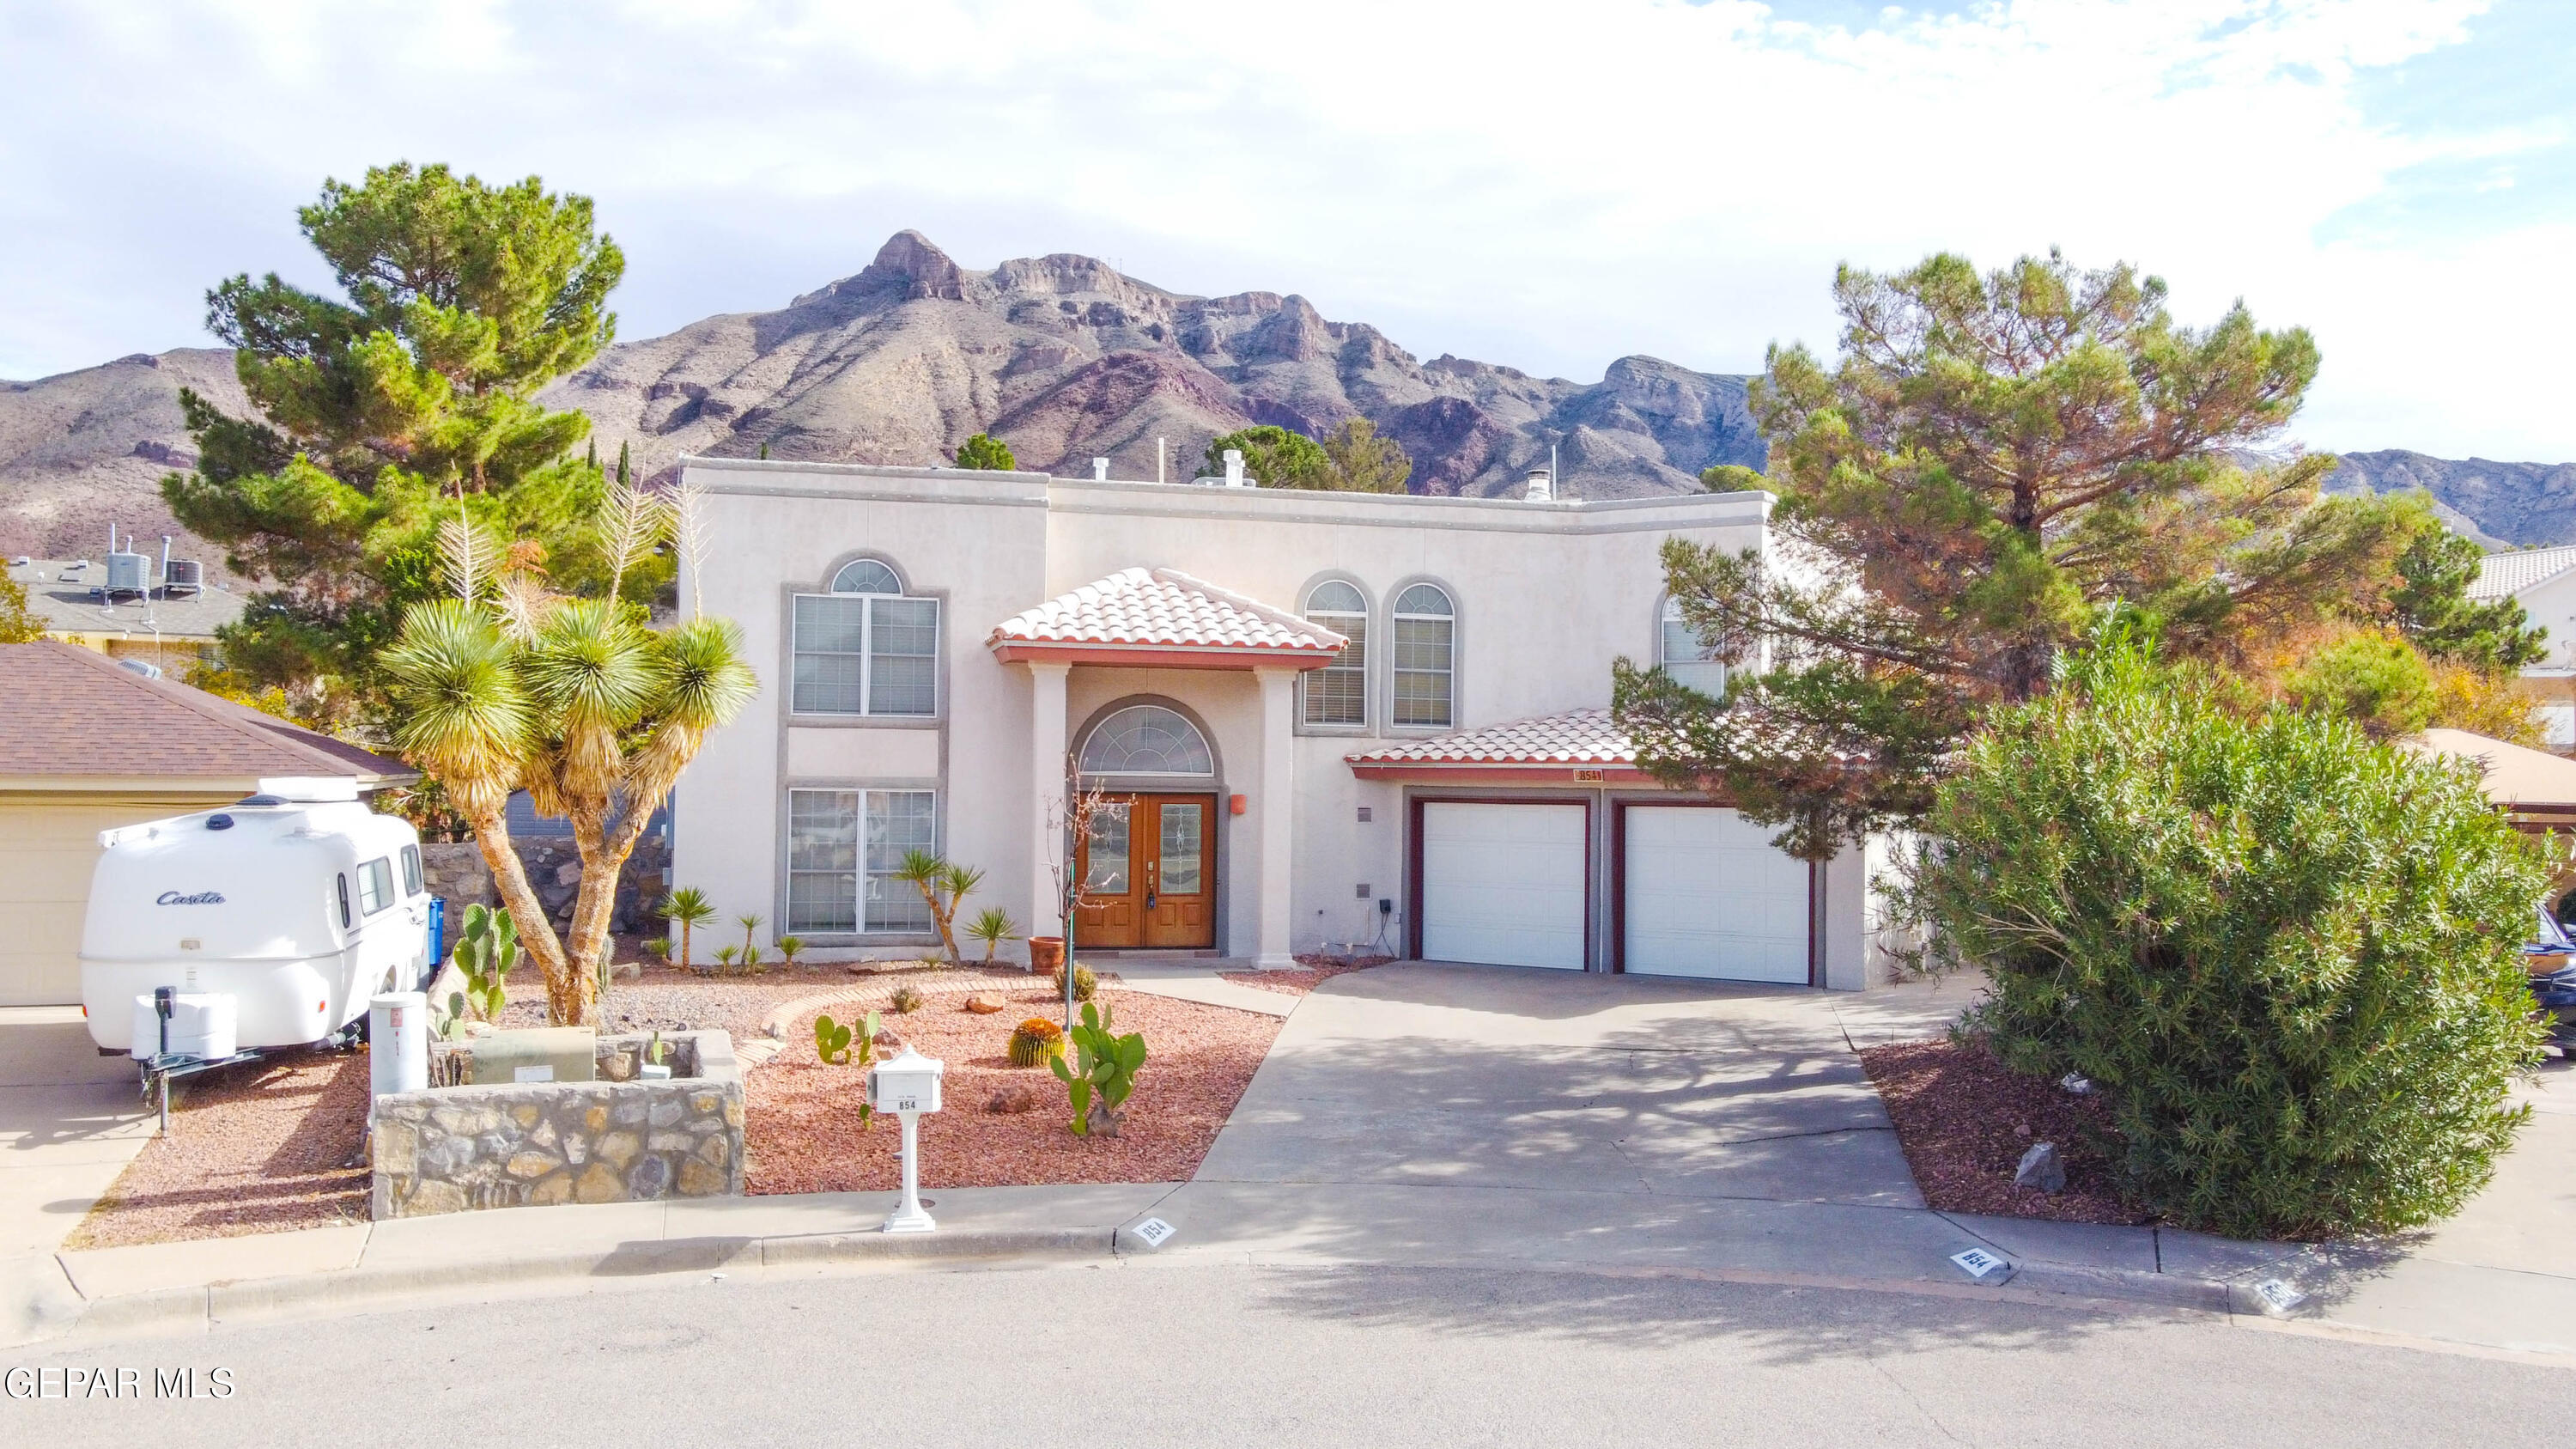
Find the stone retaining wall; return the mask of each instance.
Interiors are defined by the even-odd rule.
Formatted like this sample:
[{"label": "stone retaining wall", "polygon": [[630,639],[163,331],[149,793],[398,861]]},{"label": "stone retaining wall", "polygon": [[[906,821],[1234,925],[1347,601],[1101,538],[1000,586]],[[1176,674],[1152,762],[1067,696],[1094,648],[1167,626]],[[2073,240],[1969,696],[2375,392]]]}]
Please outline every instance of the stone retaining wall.
[{"label": "stone retaining wall", "polygon": [[[450,939],[461,929],[462,908],[469,904],[500,905],[495,881],[477,843],[427,843],[421,847],[425,878],[433,894],[453,900]],[[567,929],[584,869],[574,842],[570,837],[515,837],[512,842],[533,888],[558,930]],[[612,919],[613,932],[659,932],[662,923],[647,914],[665,893],[663,877],[669,851],[657,834],[647,834],[637,845],[621,872]]]},{"label": "stone retaining wall", "polygon": [[[673,1049],[674,1077],[668,1080],[541,1083],[439,1088],[376,1099],[372,1215],[376,1220],[500,1207],[739,1195],[743,1190],[744,1087],[730,1038],[723,1030],[663,1034]],[[613,1060],[640,1046],[645,1037],[601,1037],[600,1055]]]}]

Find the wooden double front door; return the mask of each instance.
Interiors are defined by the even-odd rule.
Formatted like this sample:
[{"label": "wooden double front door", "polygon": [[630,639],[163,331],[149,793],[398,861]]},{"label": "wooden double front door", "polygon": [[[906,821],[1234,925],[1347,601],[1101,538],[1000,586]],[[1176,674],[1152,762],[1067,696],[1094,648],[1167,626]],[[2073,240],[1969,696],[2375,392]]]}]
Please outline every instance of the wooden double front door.
[{"label": "wooden double front door", "polygon": [[1077,906],[1075,948],[1204,948],[1213,946],[1215,796],[1209,795],[1140,795],[1110,796],[1080,846],[1081,891]]}]

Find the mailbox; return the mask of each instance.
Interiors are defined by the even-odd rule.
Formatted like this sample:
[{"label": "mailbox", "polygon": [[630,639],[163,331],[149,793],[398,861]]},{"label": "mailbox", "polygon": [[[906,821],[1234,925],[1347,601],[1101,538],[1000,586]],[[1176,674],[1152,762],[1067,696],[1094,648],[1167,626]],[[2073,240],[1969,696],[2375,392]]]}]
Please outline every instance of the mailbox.
[{"label": "mailbox", "polygon": [[878,1112],[908,1113],[941,1111],[941,1091],[944,1063],[922,1056],[907,1045],[895,1057],[877,1064],[871,1072],[870,1101]]}]

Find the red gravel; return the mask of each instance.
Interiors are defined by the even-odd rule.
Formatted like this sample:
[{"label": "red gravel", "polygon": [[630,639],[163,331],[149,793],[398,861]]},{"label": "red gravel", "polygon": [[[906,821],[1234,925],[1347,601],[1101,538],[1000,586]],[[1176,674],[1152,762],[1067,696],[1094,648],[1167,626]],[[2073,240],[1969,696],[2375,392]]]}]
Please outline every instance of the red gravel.
[{"label": "red gravel", "polygon": [[92,1248],[304,1229],[368,1219],[369,1169],[345,1166],[360,1148],[369,1091],[369,1061],[364,1053],[298,1053],[175,1083],[170,1131],[149,1143],[66,1241],[70,1248]]},{"label": "red gravel", "polygon": [[[2149,1219],[2122,1201],[2107,1146],[2116,1142],[2105,1102],[2098,1096],[2077,1097],[2052,1082],[2013,1074],[1980,1045],[1934,1040],[1864,1048],[1859,1055],[1885,1103],[1911,1170],[1931,1209],[2099,1224],[2137,1224]],[[2056,1196],[2012,1185],[2019,1159],[2038,1140],[2056,1143],[2067,1167],[2067,1188]]]},{"label": "red gravel", "polygon": [[1306,995],[1334,976],[1387,964],[1393,957],[1336,958],[1317,956],[1299,956],[1300,969],[1289,971],[1243,971],[1219,973],[1223,980],[1297,996]]},{"label": "red gravel", "polygon": [[[1281,1019],[1103,986],[1098,999],[1114,1007],[1114,1030],[1142,1032],[1149,1050],[1118,1139],[1074,1137],[1066,1087],[1044,1068],[1013,1069],[1006,1056],[1007,1039],[1021,1019],[1060,1012],[1060,999],[1042,986],[1003,993],[1008,1007],[994,1016],[965,1013],[958,999],[935,997],[919,1013],[882,1016],[881,1025],[923,1054],[944,1060],[944,1109],[922,1119],[923,1184],[937,1187],[1185,1180],[1195,1171],[1283,1025]],[[898,1186],[899,1125],[889,1117],[861,1129],[855,1112],[862,1084],[856,1068],[821,1065],[814,1051],[809,1013],[786,1032],[786,1051],[748,1076],[747,1184],[753,1194],[886,1189]],[[995,1093],[1023,1089],[1036,1100],[1035,1110],[1002,1114],[985,1110]]]},{"label": "red gravel", "polygon": [[[716,975],[667,967],[648,967],[639,978],[618,978],[611,987],[596,1024],[603,1033],[656,1030],[722,1029],[740,1042],[757,1036],[771,1012],[789,1001],[862,984],[838,966],[805,965],[754,974]],[[512,1028],[546,1026],[547,998],[542,973],[523,969],[508,977],[510,1000],[500,1024]],[[932,981],[947,973],[916,966],[896,974]]]}]

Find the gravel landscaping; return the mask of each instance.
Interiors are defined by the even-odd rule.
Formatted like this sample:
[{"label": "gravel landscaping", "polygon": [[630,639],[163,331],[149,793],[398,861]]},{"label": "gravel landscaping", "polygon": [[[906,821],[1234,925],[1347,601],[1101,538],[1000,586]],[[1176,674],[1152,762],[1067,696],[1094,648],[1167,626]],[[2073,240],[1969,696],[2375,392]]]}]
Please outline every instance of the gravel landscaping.
[{"label": "gravel landscaping", "polygon": [[363,1052],[296,1053],[175,1083],[170,1131],[148,1143],[67,1240],[66,1247],[80,1249],[276,1232],[367,1220],[371,1175],[366,1165],[349,1165],[360,1149],[370,1084],[369,1060]]},{"label": "gravel landscaping", "polygon": [[[1194,1173],[1284,1023],[1279,1018],[1124,990],[1104,979],[1097,999],[1113,1008],[1113,1030],[1142,1033],[1149,1049],[1119,1138],[1074,1137],[1066,1088],[1046,1068],[1012,1068],[1005,1047],[1016,1024],[1030,1016],[1059,1017],[1062,999],[1040,982],[1001,992],[1002,1012],[968,1013],[958,995],[935,996],[917,1013],[882,1016],[882,1029],[945,1065],[943,1110],[922,1118],[922,1181],[925,1187],[1185,1180]],[[883,1189],[898,1186],[899,1125],[890,1118],[859,1126],[859,1070],[820,1063],[812,1040],[813,1011],[804,1011],[784,1030],[785,1050],[747,1078],[747,1183],[753,1194]],[[830,1013],[845,1022],[865,1004]]]},{"label": "gravel landscaping", "polygon": [[[1934,1040],[1865,1048],[1859,1054],[1890,1115],[1909,1167],[1929,1206],[1936,1210],[2099,1224],[2137,1224],[2149,1219],[2121,1202],[2105,1144],[2114,1140],[2106,1105],[2099,1096],[2076,1096],[2055,1083],[2013,1074],[1981,1046]],[[2065,1191],[2053,1195],[2013,1185],[2017,1164],[2035,1142],[2055,1142],[2068,1171]]]},{"label": "gravel landscaping", "polygon": [[[1011,1031],[1025,1017],[1059,1015],[1061,1000],[1044,980],[1015,969],[940,968],[917,962],[775,968],[764,974],[717,976],[657,966],[614,983],[600,1016],[603,1031],[718,1029],[730,1032],[746,1066],[748,1191],[766,1193],[893,1187],[897,1130],[891,1119],[860,1132],[853,1117],[858,1072],[817,1061],[811,1027],[818,1010],[846,1019],[876,1006],[886,1029],[947,1064],[948,1108],[925,1121],[925,1182],[941,1186],[1179,1180],[1195,1170],[1277,1034],[1280,1019],[1123,990],[1104,968],[1100,1000],[1114,1005],[1117,1030],[1144,1032],[1152,1055],[1140,1076],[1125,1135],[1115,1140],[1074,1138],[1064,1086],[1044,1069],[1011,1069],[1004,1051]],[[170,1133],[149,1143],[66,1243],[87,1248],[291,1230],[368,1220],[369,1169],[357,1164],[369,1093],[369,1057],[359,1053],[292,1053],[183,1084],[175,1094]],[[526,969],[513,975],[504,1026],[544,1026],[543,980]],[[1297,993],[1349,966],[1276,974],[1261,984]],[[921,992],[926,1005],[908,1016],[892,1013],[889,1000],[904,985]],[[988,1015],[962,1009],[970,993],[1001,997],[1005,1009]],[[999,1114],[984,1110],[997,1094],[1019,1093],[1028,1108]]]},{"label": "gravel landscaping", "polygon": [[1291,971],[1240,971],[1219,973],[1222,980],[1302,997],[1334,976],[1387,964],[1393,957],[1342,958],[1318,956],[1298,956],[1299,969]]}]

